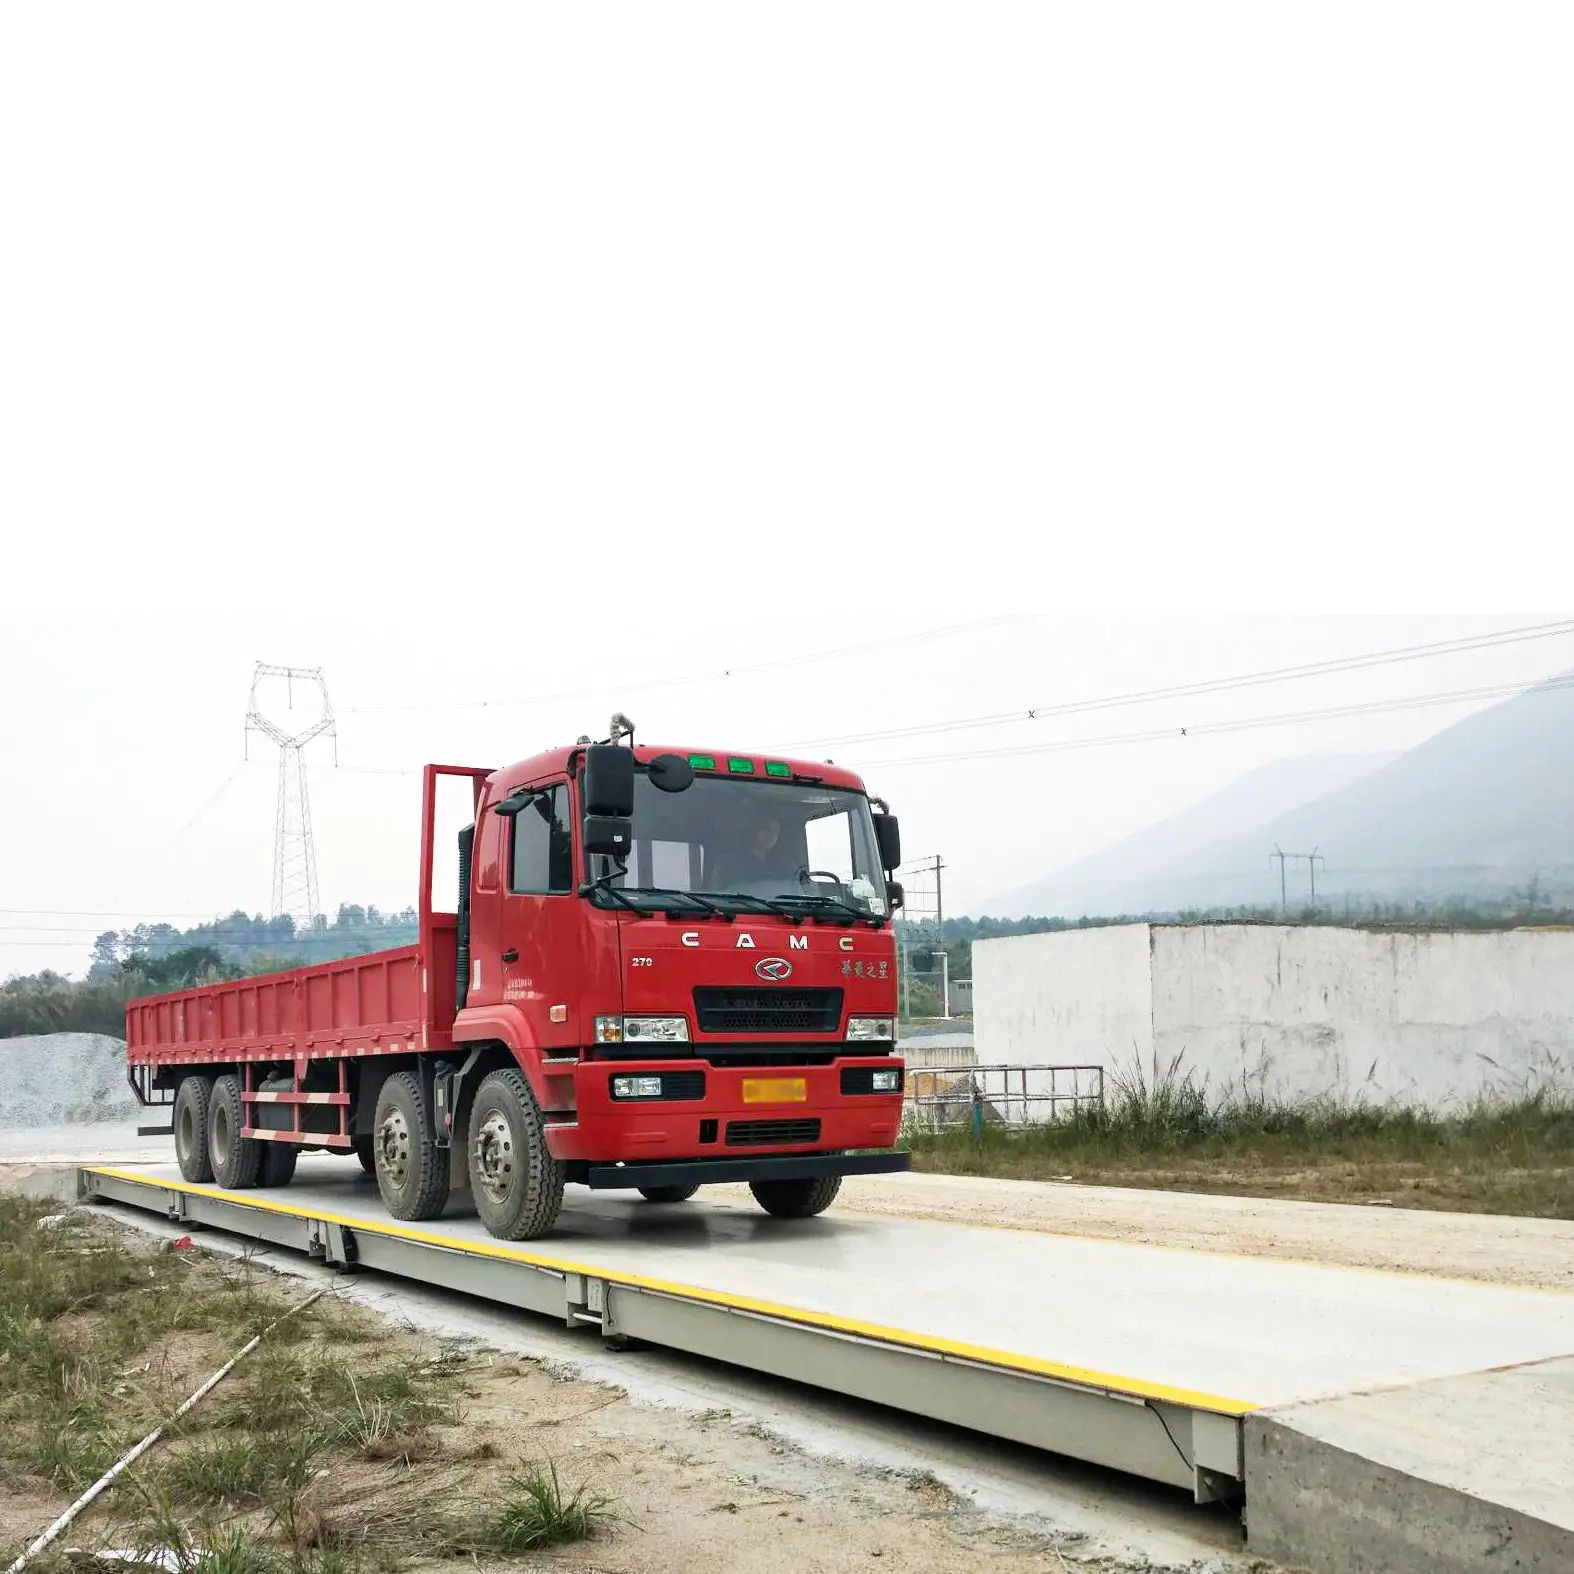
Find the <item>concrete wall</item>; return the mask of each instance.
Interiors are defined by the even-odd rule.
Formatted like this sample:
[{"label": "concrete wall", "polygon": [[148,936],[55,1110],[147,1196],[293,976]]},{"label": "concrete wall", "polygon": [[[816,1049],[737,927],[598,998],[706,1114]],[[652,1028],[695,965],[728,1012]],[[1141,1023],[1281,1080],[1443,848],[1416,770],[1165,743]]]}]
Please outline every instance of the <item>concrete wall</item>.
[{"label": "concrete wall", "polygon": [[974,1034],[979,1064],[1130,1064],[1133,1056],[1151,1060],[1153,1037],[1149,925],[1133,925],[986,940],[974,943],[972,969],[975,987]]},{"label": "concrete wall", "polygon": [[1227,925],[1131,926],[981,942],[975,945],[976,1029],[980,1063],[1085,1062],[1129,1070],[1135,1050],[1148,1074],[1176,1063],[1217,1091],[1248,1089],[1278,1097],[1407,1102],[1448,1110],[1480,1097],[1512,1098],[1540,1088],[1574,1089],[1574,933],[1406,934],[1325,928]]}]

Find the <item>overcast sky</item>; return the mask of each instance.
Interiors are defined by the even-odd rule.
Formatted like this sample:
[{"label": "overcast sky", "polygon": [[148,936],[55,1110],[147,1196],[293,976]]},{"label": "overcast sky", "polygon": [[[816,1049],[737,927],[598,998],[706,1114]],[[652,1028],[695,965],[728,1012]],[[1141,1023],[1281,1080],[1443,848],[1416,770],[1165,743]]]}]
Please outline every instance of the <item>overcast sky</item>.
[{"label": "overcast sky", "polygon": [[[442,7],[384,5],[9,6],[0,11],[0,661],[0,907],[4,907],[0,972],[81,964],[79,925],[268,903],[273,779],[265,757],[237,774],[246,688],[256,658],[328,669],[345,765],[408,768],[434,756],[496,764],[631,712],[647,734],[685,743],[790,745],[1196,680],[1537,621],[1570,581],[1574,334],[1572,14],[1565,5],[985,5]],[[902,810],[907,848],[947,856],[958,908],[1054,867],[1287,752],[1401,747],[1460,715],[1458,706],[1053,754],[1000,764],[882,762],[1521,681],[1574,665],[1567,638],[1139,711],[829,747]],[[324,900],[407,901],[415,846],[411,778],[327,769],[313,779]],[[582,692],[584,698],[485,709],[462,702]],[[640,689],[637,683],[735,670],[735,677]]]}]

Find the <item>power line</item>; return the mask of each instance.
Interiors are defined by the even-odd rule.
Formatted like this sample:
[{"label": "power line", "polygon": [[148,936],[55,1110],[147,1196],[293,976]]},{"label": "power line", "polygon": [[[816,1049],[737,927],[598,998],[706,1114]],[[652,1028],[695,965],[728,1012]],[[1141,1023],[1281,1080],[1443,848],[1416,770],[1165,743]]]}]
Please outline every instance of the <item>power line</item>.
[{"label": "power line", "polygon": [[174,849],[206,814],[210,812],[244,770],[247,762],[242,760],[224,779],[219,785],[197,808],[171,838],[167,841],[145,862],[137,875],[122,887],[115,900],[122,901],[132,892],[138,889],[148,876]]},{"label": "power line", "polygon": [[1146,704],[1425,659],[1574,634],[1574,619],[1520,627],[1490,634],[1404,647],[1291,667],[1264,670],[1193,683],[951,720],[885,729],[879,731],[803,740],[780,746],[783,750],[859,743],[993,727]]},{"label": "power line", "polygon": [[971,760],[1004,758],[1206,736],[1361,715],[1387,713],[1539,692],[1561,690],[1574,687],[1574,673],[1563,677],[1523,684],[1497,686],[1437,693],[1396,700],[1361,703],[1324,709],[1142,731],[983,750],[960,750],[942,754],[859,762],[862,770],[899,768]]},{"label": "power line", "polygon": [[593,698],[610,693],[630,693],[719,681],[851,656],[898,646],[946,638],[1021,621],[1033,614],[1012,614],[864,641],[856,644],[664,678],[627,681],[613,679],[594,687],[499,699],[466,699],[348,707],[343,714],[359,714],[519,707]]},{"label": "power line", "polygon": [[[1380,714],[1515,696],[1538,691],[1555,691],[1574,686],[1574,672],[1550,679],[1441,692],[1398,699],[1356,703],[1317,710],[1274,714],[1228,721],[1163,727],[1134,732],[982,749],[963,749],[940,754],[858,761],[861,770],[888,769],[971,760],[1003,758],[1163,741],[1327,720],[1366,714]],[[341,767],[380,775],[412,776],[421,774],[418,768],[380,767]],[[807,745],[786,745],[770,752],[784,752]]]}]

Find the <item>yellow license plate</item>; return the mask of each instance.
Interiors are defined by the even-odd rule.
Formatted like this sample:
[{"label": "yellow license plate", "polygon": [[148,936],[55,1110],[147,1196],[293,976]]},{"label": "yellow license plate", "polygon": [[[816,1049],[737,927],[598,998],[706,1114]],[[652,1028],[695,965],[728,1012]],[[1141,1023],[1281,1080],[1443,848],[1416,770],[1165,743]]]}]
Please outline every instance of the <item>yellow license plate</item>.
[{"label": "yellow license plate", "polygon": [[742,1099],[745,1104],[782,1104],[807,1102],[807,1084],[805,1078],[745,1078],[742,1083]]}]

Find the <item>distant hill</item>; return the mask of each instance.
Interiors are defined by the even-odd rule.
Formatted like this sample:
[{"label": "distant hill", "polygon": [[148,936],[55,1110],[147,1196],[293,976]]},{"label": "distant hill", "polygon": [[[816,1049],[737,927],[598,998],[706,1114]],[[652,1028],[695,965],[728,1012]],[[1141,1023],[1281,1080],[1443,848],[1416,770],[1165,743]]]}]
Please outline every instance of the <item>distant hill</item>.
[{"label": "distant hill", "polygon": [[985,905],[987,914],[1004,917],[1049,914],[1069,916],[1148,911],[1154,891],[1166,890],[1174,899],[1165,906],[1208,906],[1234,900],[1226,894],[1241,874],[1195,854],[1210,849],[1242,826],[1266,823],[1290,810],[1351,784],[1399,757],[1392,753],[1365,755],[1309,755],[1278,760],[1254,770],[1206,799]]},{"label": "distant hill", "polygon": [[[1574,885],[1574,682],[1572,677],[1561,687],[1542,686],[1467,718],[1409,751],[1390,757],[1315,756],[1264,767],[1206,801],[999,899],[986,910],[1001,915],[1159,912],[1276,903],[1279,875],[1267,857],[1275,844],[1292,853],[1319,849],[1318,897],[1402,900],[1493,893],[1526,886],[1534,877],[1551,887]],[[1291,904],[1305,900],[1308,874],[1304,863],[1289,866]]]}]

